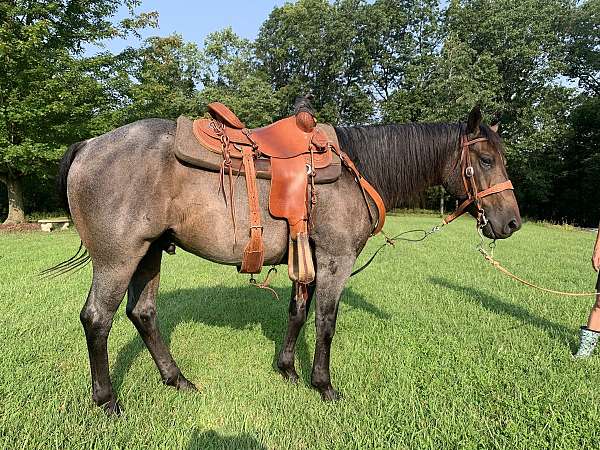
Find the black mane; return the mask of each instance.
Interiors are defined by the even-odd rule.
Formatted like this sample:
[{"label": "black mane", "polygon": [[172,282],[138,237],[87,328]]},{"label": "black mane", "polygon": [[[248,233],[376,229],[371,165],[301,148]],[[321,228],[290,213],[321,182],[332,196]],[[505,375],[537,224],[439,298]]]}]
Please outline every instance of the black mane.
[{"label": "black mane", "polygon": [[[379,125],[346,127],[335,127],[342,151],[347,153],[367,180],[372,183],[382,196],[388,208],[392,208],[413,198],[424,191],[427,187],[440,184],[449,158],[458,158],[460,138],[465,129],[465,124],[425,124],[412,123],[408,124]],[[481,126],[482,136],[490,138],[490,143],[497,144],[498,138],[485,126]]]}]

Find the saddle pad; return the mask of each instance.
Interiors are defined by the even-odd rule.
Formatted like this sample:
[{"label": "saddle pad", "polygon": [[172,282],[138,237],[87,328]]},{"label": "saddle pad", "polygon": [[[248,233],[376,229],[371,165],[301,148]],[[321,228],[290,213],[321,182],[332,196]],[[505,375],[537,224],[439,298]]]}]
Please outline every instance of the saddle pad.
[{"label": "saddle pad", "polygon": [[[212,151],[198,140],[193,129],[194,121],[184,116],[180,116],[177,120],[177,128],[175,140],[174,153],[179,161],[188,165],[213,172],[219,172],[223,161],[220,148],[218,154]],[[324,184],[336,181],[341,176],[341,161],[337,155],[329,151],[329,158],[327,158],[325,153],[314,154],[316,172],[315,183]],[[267,158],[259,158],[255,160],[256,174],[258,178],[271,179],[271,160]],[[330,141],[337,145],[337,137],[332,126],[318,124]],[[244,176],[244,167],[241,160],[232,159],[232,171],[235,176],[240,172]],[[310,163],[310,155],[304,155],[306,163]],[[324,165],[329,160],[329,165]]]}]

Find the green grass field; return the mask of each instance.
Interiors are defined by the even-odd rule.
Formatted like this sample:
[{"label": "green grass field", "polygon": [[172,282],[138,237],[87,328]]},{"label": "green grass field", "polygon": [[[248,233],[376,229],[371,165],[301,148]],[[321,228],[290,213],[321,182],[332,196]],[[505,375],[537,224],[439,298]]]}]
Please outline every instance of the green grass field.
[{"label": "green grass field", "polygon": [[[387,249],[368,270],[349,281],[343,294],[332,354],[332,379],[345,398],[340,402],[326,405],[309,385],[315,332],[313,311],[299,340],[296,364],[302,379],[298,386],[287,385],[274,368],[274,359],[282,341],[286,324],[289,283],[286,270],[281,270],[274,284],[282,299],[278,302],[267,293],[247,285],[247,278],[236,273],[235,268],[215,265],[178,250],[177,256],[165,256],[158,302],[162,331],[183,373],[200,388],[198,393],[182,393],[162,385],[156,367],[121,306],[116,316],[109,343],[112,380],[125,412],[121,418],[109,418],[91,402],[87,354],[79,313],[90,285],[90,267],[65,279],[38,281],[36,272],[70,256],[79,245],[75,232],[0,234],[0,448],[131,448],[200,449],[527,448],[598,448],[600,444],[600,357],[574,362],[570,357],[580,326],[585,320],[593,299],[560,297],[534,292],[495,272],[473,249],[477,239],[472,220],[462,219],[420,244],[399,243],[395,250]],[[596,278],[590,263],[594,234],[528,223],[512,239],[500,242],[495,255],[510,269],[541,284],[565,290],[591,291]],[[391,234],[418,227],[432,227],[439,219],[426,215],[390,217],[386,229]],[[359,261],[365,261],[383,238],[372,239]]]}]

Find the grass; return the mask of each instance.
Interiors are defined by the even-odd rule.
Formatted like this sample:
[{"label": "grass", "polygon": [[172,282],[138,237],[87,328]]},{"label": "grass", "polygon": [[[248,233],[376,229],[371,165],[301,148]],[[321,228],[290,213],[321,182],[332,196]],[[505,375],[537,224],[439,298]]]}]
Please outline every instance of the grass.
[{"label": "grass", "polygon": [[[461,219],[421,244],[398,244],[396,250],[386,249],[371,267],[349,282],[342,298],[332,357],[333,383],[345,396],[338,404],[321,403],[318,393],[308,387],[314,344],[314,314],[310,318],[298,344],[297,365],[302,379],[298,387],[286,384],[272,366],[286,327],[287,301],[276,302],[269,294],[249,286],[234,268],[215,265],[178,250],[177,256],[165,256],[158,305],[162,331],[183,372],[202,390],[197,393],[181,393],[162,385],[153,362],[121,306],[116,316],[109,343],[112,381],[126,412],[119,418],[107,418],[91,401],[86,347],[78,316],[89,286],[90,268],[58,281],[38,281],[35,272],[71,255],[79,245],[75,232],[0,234],[0,448],[17,448],[318,449],[407,448],[596,448],[600,438],[600,357],[574,362],[569,355],[577,340],[578,327],[585,320],[593,299],[557,297],[527,289],[493,271],[472,248],[477,241],[472,220]],[[538,283],[564,290],[589,291],[595,280],[589,262],[595,234],[529,224],[512,238],[499,243],[495,256],[517,273]],[[386,226],[390,234],[438,223],[434,216],[392,216]],[[282,299],[288,299],[289,282],[283,269],[274,284]],[[364,261],[382,240],[372,239],[359,261]]]}]

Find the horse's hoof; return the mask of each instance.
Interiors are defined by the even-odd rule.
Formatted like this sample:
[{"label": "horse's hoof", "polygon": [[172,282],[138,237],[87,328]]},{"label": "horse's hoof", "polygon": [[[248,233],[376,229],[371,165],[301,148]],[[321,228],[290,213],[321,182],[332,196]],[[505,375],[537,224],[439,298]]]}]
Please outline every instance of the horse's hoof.
[{"label": "horse's hoof", "polygon": [[178,390],[185,391],[198,391],[197,387],[191,382],[185,378],[182,374],[178,374],[177,376],[166,380],[165,383],[166,385],[174,387]]},{"label": "horse's hoof", "polygon": [[191,382],[184,377],[182,377],[179,381],[176,387],[178,390],[185,391],[196,391],[198,390],[196,386]]},{"label": "horse's hoof", "polygon": [[338,401],[342,399],[342,394],[337,391],[331,387],[325,389],[320,391],[321,397],[323,401],[328,402],[334,402]]},{"label": "horse's hoof", "polygon": [[116,399],[114,399],[101,405],[101,406],[105,412],[108,416],[119,416],[123,413],[123,409],[120,404]]},{"label": "horse's hoof", "polygon": [[297,373],[294,368],[289,369],[291,368],[285,369],[279,368],[279,370],[284,379],[289,382],[293,384],[298,384],[299,380],[299,377]]}]

